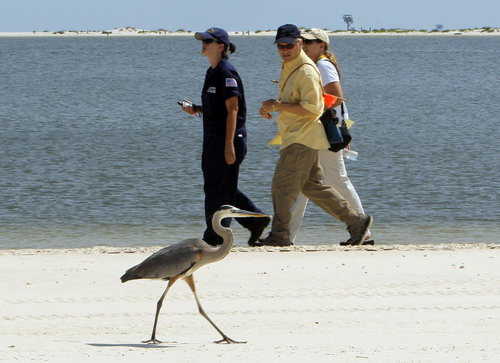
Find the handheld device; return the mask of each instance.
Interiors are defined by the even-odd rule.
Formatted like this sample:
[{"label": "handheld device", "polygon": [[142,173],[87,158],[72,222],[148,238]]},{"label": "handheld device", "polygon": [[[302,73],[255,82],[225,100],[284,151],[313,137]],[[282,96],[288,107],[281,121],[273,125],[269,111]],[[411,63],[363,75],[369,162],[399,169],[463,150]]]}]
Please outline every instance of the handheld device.
[{"label": "handheld device", "polygon": [[183,107],[193,107],[193,103],[188,101],[182,100],[184,101],[177,101],[177,104]]}]

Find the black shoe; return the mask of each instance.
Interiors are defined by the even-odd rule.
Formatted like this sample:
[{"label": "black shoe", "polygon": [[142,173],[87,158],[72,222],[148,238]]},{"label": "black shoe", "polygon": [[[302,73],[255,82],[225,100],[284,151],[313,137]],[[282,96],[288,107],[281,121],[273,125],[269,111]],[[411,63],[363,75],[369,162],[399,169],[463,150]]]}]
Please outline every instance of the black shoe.
[{"label": "black shoe", "polygon": [[366,237],[367,232],[371,225],[373,220],[371,216],[364,214],[358,216],[358,221],[347,228],[350,234],[351,238],[351,245],[361,245],[364,241],[365,235]]},{"label": "black shoe", "polygon": [[284,247],[293,245],[293,243],[288,240],[280,240],[276,238],[270,233],[264,238],[260,239],[259,238],[259,242],[256,242],[255,246],[269,246]]},{"label": "black shoe", "polygon": [[261,218],[261,220],[257,227],[251,230],[250,229],[251,233],[248,243],[249,246],[253,247],[257,246],[257,242],[261,236],[264,230],[268,225],[270,223],[271,219],[270,217],[263,217],[265,218]]},{"label": "black shoe", "polygon": [[[350,246],[354,244],[352,244],[352,240],[350,237],[348,240],[344,242],[340,242],[339,245],[342,246]],[[366,240],[360,245],[374,245],[375,243],[376,242],[372,239],[368,239],[370,240]]]}]

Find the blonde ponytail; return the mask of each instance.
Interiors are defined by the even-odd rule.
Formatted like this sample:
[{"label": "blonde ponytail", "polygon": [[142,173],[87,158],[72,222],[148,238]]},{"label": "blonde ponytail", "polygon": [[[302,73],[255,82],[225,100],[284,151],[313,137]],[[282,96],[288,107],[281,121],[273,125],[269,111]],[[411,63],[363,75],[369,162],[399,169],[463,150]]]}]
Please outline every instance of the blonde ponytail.
[{"label": "blonde ponytail", "polygon": [[334,54],[333,53],[328,51],[328,44],[324,43],[325,45],[325,55],[329,60],[335,67],[339,76],[339,79],[343,78],[342,77],[341,71],[336,58]]}]

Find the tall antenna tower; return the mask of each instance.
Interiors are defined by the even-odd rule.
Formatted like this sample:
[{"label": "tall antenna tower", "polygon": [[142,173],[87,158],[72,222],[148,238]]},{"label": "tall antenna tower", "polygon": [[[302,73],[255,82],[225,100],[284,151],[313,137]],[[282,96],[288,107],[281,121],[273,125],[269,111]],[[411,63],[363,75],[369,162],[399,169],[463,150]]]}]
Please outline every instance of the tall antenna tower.
[{"label": "tall antenna tower", "polygon": [[347,31],[351,30],[352,29],[351,25],[353,24],[353,16],[351,15],[343,15],[343,19],[347,26]]}]

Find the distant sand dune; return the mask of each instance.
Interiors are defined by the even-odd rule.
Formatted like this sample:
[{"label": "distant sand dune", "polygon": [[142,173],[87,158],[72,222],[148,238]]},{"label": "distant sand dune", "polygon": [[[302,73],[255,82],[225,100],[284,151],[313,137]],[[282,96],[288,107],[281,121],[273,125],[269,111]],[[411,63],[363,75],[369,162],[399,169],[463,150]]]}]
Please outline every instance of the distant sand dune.
[{"label": "distant sand dune", "polygon": [[[0,32],[0,37],[58,37],[69,36],[73,37],[92,36],[180,36],[193,35],[195,31],[186,31],[182,30],[172,31],[163,29],[153,30],[146,30],[129,27],[117,28],[110,30],[93,30],[81,31],[73,30],[51,31],[13,32]],[[328,30],[327,32],[332,36],[425,36],[500,36],[500,28],[479,28],[481,29],[448,30],[440,32],[434,31],[397,30],[349,31]],[[275,36],[275,30],[255,31],[230,31],[229,35],[270,36]]]}]

